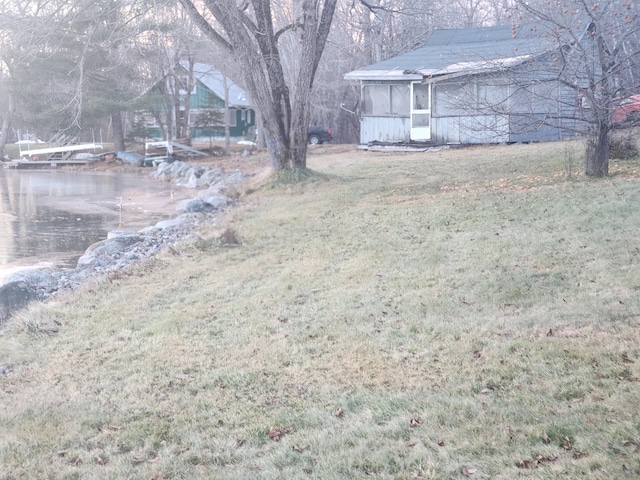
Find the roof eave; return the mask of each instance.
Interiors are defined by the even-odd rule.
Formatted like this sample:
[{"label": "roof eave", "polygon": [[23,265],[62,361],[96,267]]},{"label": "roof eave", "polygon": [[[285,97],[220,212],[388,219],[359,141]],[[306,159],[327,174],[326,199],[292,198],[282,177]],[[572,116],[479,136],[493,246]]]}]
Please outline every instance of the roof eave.
[{"label": "roof eave", "polygon": [[443,68],[433,69],[399,70],[358,70],[350,72],[344,75],[344,80],[412,80],[435,79],[441,77],[454,75],[472,75],[502,71],[516,66],[528,60],[532,59],[535,55],[531,54],[527,54],[514,57],[508,57],[490,60],[454,63]]},{"label": "roof eave", "polygon": [[424,76],[414,73],[408,74],[401,70],[356,70],[343,75],[344,80],[377,80],[381,81],[398,80],[421,80]]}]

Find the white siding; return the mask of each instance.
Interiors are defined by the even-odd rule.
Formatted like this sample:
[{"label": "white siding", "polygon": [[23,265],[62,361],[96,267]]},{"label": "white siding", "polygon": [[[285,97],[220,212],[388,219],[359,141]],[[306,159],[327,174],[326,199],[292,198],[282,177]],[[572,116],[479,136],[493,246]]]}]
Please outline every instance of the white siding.
[{"label": "white siding", "polygon": [[410,142],[410,119],[407,117],[362,117],[361,121],[360,144],[366,144],[374,141],[385,142]]}]

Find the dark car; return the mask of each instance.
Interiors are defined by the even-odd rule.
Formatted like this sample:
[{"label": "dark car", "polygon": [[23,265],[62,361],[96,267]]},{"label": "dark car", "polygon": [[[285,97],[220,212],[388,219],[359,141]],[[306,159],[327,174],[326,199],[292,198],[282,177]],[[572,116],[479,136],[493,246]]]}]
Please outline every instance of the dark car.
[{"label": "dark car", "polygon": [[310,126],[308,129],[308,143],[313,144],[321,144],[325,142],[328,142],[333,140],[331,128],[327,128],[314,126]]}]

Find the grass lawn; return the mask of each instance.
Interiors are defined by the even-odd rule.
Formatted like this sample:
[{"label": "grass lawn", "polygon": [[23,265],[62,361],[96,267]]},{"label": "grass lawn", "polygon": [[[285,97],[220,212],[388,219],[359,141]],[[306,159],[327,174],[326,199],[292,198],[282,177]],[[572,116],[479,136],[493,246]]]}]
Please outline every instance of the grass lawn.
[{"label": "grass lawn", "polygon": [[223,226],[205,228],[198,238],[117,275],[91,282],[76,293],[33,308],[8,325],[0,339],[0,361],[13,370],[0,378],[0,479],[345,479],[368,478],[407,479],[597,479],[640,478],[640,158],[613,163],[607,179],[592,179],[579,175],[579,146],[572,142],[454,149],[428,153],[370,153],[343,146],[312,148],[308,165],[317,173],[294,185],[267,183],[246,193]]}]

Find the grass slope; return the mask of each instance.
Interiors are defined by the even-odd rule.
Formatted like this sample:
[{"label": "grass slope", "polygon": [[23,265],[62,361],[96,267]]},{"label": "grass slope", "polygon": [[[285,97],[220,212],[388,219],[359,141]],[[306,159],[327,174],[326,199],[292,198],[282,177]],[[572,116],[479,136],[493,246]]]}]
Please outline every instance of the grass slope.
[{"label": "grass slope", "polygon": [[378,154],[326,147],[314,150],[309,165],[316,173],[297,184],[257,189],[228,220],[226,240],[211,226],[200,238],[126,271],[86,286],[73,295],[32,309],[10,324],[0,342],[0,356],[14,371],[0,378],[0,478],[288,479],[421,478],[532,479],[635,478],[640,477],[640,294],[640,162],[636,159],[612,165],[613,176],[599,180],[564,175],[570,144],[535,144],[450,150],[437,153]]}]

